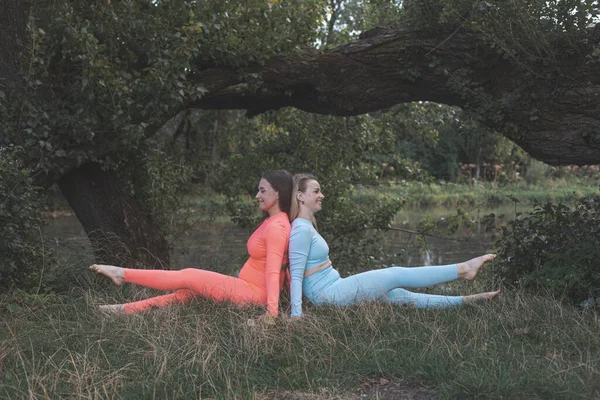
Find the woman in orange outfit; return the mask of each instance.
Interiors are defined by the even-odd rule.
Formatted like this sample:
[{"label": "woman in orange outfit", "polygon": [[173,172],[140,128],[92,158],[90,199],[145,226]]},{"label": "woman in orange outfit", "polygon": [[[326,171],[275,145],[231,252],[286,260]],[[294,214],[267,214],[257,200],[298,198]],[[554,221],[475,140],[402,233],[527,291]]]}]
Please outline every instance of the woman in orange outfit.
[{"label": "woman in orange outfit", "polygon": [[131,303],[99,306],[102,311],[117,313],[134,313],[156,307],[164,307],[175,302],[183,303],[196,296],[200,296],[217,301],[230,301],[237,304],[261,304],[267,306],[267,314],[276,317],[278,313],[279,294],[283,284],[282,265],[287,264],[287,248],[291,229],[288,215],[291,207],[292,177],[289,172],[281,170],[267,171],[260,181],[256,198],[264,215],[263,221],[252,234],[247,243],[249,258],[244,265],[237,278],[210,271],[192,268],[175,271],[171,270],[144,270],[123,268],[115,266],[94,264],[89,269],[108,277],[117,285],[127,282],[159,290],[175,290],[177,292]]}]

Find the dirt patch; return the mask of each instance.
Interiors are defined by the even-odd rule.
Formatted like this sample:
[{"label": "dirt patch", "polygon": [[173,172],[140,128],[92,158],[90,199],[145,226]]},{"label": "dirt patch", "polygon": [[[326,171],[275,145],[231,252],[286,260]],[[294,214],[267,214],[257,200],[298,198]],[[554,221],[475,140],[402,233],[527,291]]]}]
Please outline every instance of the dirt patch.
[{"label": "dirt patch", "polygon": [[412,385],[402,380],[389,381],[383,378],[377,379],[370,379],[364,382],[361,387],[356,390],[359,399],[396,400],[435,400],[441,398],[432,390],[423,386]]},{"label": "dirt patch", "polygon": [[349,392],[338,392],[323,388],[316,393],[296,391],[290,392],[289,391],[263,394],[257,397],[258,400],[375,400],[436,400],[440,398],[434,391],[428,388],[421,386],[410,385],[406,382],[402,380],[389,381],[382,378],[365,380],[359,387]]}]

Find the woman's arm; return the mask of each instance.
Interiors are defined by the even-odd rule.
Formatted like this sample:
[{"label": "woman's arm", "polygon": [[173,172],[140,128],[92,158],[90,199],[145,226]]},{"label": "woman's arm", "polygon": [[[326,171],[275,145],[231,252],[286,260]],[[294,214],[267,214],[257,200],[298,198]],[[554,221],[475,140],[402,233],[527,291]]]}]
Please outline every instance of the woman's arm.
[{"label": "woman's arm", "polygon": [[309,253],[312,241],[312,233],[310,227],[306,225],[297,225],[293,227],[290,237],[289,250],[290,271],[291,279],[290,287],[291,309],[291,317],[297,317],[302,316],[302,287],[304,274]]},{"label": "woman's arm", "polygon": [[289,223],[281,221],[273,221],[272,225],[268,227],[266,234],[266,255],[265,278],[267,297],[267,312],[275,318],[278,314],[278,305],[280,289],[280,277],[285,251],[288,243],[290,232],[290,227]]}]

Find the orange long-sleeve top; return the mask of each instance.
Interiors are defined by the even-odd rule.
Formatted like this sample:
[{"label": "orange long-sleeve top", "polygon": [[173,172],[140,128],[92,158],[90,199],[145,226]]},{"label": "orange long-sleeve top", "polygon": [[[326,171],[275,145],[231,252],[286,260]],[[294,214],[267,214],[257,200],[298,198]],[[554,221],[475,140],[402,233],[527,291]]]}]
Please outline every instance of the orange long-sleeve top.
[{"label": "orange long-sleeve top", "polygon": [[267,311],[273,316],[277,316],[279,296],[283,283],[282,265],[288,263],[288,246],[291,228],[287,213],[279,212],[265,220],[253,233],[248,240],[247,247],[250,257],[243,266],[238,277],[265,290],[266,294]]}]

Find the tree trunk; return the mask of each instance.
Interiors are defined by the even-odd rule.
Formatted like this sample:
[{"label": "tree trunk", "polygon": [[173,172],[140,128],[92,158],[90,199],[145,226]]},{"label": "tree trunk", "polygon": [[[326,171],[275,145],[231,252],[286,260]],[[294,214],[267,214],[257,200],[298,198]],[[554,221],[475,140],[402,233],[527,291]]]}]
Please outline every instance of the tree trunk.
[{"label": "tree trunk", "polygon": [[[482,175],[481,171],[482,159],[481,154],[482,156],[482,147],[479,147],[476,158],[476,169],[475,178],[476,180],[480,180],[482,178],[481,174]],[[485,176],[483,176],[483,180],[485,181]]]},{"label": "tree trunk", "polygon": [[[25,43],[27,19],[31,1],[25,0],[0,0],[0,89],[4,88],[9,89],[14,85],[20,84],[19,76],[17,72],[19,68],[20,54],[23,44]],[[5,95],[9,95],[9,90]]]},{"label": "tree trunk", "polygon": [[58,181],[59,187],[81,223],[89,238],[94,249],[96,262],[126,267],[151,268],[169,268],[169,245],[160,231],[153,225],[150,217],[142,213],[138,205],[132,197],[122,191],[123,185],[114,173],[102,170],[99,164],[88,163],[70,171]]},{"label": "tree trunk", "polygon": [[[169,263],[169,246],[162,234],[153,226],[150,218],[143,214],[133,198],[119,190],[123,187],[114,174],[102,171],[98,164],[87,164],[75,168],[58,180],[58,184],[88,235],[94,250],[97,262],[127,266],[142,266],[148,268],[167,267]],[[32,0],[0,0],[0,101],[4,97],[10,102],[13,89],[23,85],[19,71],[22,66],[22,51],[27,46],[26,27]],[[37,180],[45,185],[52,184],[58,175],[37,174]]]},{"label": "tree trunk", "polygon": [[[459,106],[477,113],[482,123],[496,130],[517,143],[534,157],[551,165],[576,164],[600,164],[600,58],[593,52],[600,44],[600,23],[582,35],[577,46],[565,44],[548,37],[548,47],[552,50],[553,58],[541,58],[525,53],[505,52],[494,47],[481,33],[462,27],[438,25],[423,29],[374,29],[363,33],[360,39],[325,52],[309,49],[298,55],[275,57],[262,65],[250,65],[241,72],[228,67],[206,69],[203,61],[196,69],[192,67],[189,75],[190,85],[203,86],[208,92],[201,100],[189,99],[180,108],[225,109],[246,109],[249,116],[290,106],[310,112],[335,115],[356,115],[387,108],[400,103],[416,101],[429,101]],[[30,1],[0,0],[0,88],[14,77],[20,47],[19,42],[26,43],[25,30]],[[147,137],[156,133],[166,120],[152,124],[146,128]],[[117,146],[109,144],[96,153],[101,157],[114,151]],[[246,82],[244,76],[251,76],[252,82]],[[170,118],[182,110],[175,110]]]},{"label": "tree trunk", "polygon": [[210,139],[212,150],[211,157],[211,161],[205,181],[205,185],[208,185],[210,179],[214,178],[216,170],[220,162],[220,157],[218,145],[219,143],[219,132],[220,126],[221,112],[217,112],[212,132]]},{"label": "tree trunk", "polygon": [[419,31],[404,29],[376,29],[366,32],[361,39],[326,52],[308,50],[297,56],[274,58],[264,65],[248,68],[249,72],[258,73],[263,84],[257,88],[238,78],[232,81],[230,69],[212,69],[199,72],[193,76],[194,82],[206,86],[208,94],[190,106],[205,109],[246,109],[249,116],[289,106],[316,113],[346,116],[361,114],[387,108],[396,104],[415,101],[429,101],[459,106],[477,114],[482,123],[496,130],[517,143],[534,157],[549,164],[600,164],[600,58],[591,56],[594,46],[600,44],[600,24],[595,28],[590,28],[584,45],[576,52],[560,43],[553,43],[556,59],[527,59],[527,66],[519,58],[529,55],[509,55],[496,50],[477,32],[449,27]]}]

